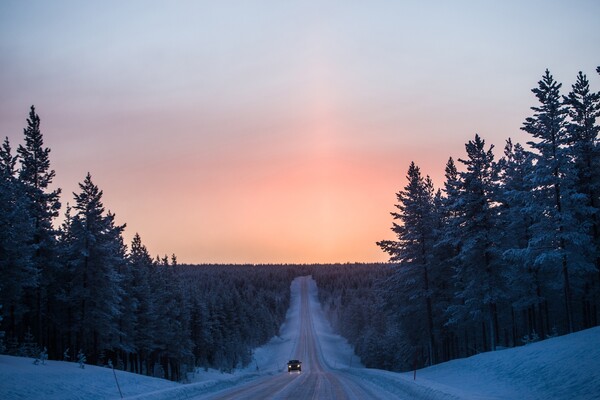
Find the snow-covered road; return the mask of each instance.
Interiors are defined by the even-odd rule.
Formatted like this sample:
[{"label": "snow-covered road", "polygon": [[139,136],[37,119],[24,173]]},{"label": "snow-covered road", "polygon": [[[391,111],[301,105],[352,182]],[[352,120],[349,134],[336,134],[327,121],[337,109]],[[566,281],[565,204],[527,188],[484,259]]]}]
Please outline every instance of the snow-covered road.
[{"label": "snow-covered road", "polygon": [[[293,302],[290,314],[299,321],[288,321],[284,327],[287,331],[282,334],[294,343],[290,358],[302,360],[302,373],[293,373],[281,372],[214,393],[195,397],[197,399],[223,400],[230,399],[343,399],[345,400],[419,398],[418,388],[407,382],[408,387],[400,394],[396,393],[400,388],[396,379],[391,386],[389,380],[382,379],[381,374],[370,374],[358,364],[353,369],[343,361],[358,363],[356,356],[348,354],[349,348],[340,337],[332,334],[318,302],[316,285],[312,277],[300,277],[292,286],[292,295],[300,299]],[[288,360],[278,360],[278,364],[282,365]],[[335,341],[343,342],[336,346]],[[439,398],[440,392],[434,398]],[[340,354],[340,347],[342,352],[347,354]]]}]

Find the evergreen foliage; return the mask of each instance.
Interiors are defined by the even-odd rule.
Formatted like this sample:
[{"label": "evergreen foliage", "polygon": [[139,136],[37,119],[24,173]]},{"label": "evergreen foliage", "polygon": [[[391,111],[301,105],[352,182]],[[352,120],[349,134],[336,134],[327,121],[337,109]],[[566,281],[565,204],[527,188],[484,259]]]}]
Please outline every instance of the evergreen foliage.
[{"label": "evergreen foliage", "polygon": [[51,190],[51,185],[56,173],[50,167],[50,149],[44,146],[43,136],[40,129],[41,121],[35,110],[31,105],[27,126],[24,130],[24,145],[20,145],[17,150],[20,166],[18,177],[27,198],[27,208],[33,224],[33,233],[28,242],[33,248],[31,266],[35,271],[37,282],[33,287],[26,289],[24,294],[25,298],[27,325],[31,327],[42,344],[46,345],[49,340],[49,327],[51,314],[55,309],[51,297],[57,266],[56,261],[56,247],[55,232],[53,228],[53,219],[57,217],[61,206],[59,201],[60,189]]},{"label": "evergreen foliage", "polygon": [[458,173],[462,188],[458,196],[461,211],[455,218],[454,227],[460,228],[453,231],[453,236],[462,244],[455,259],[453,276],[456,302],[448,308],[449,322],[468,320],[479,322],[487,321],[490,328],[490,346],[494,351],[498,338],[498,322],[497,311],[498,303],[504,299],[506,289],[503,279],[503,263],[498,245],[503,232],[499,227],[498,214],[498,169],[492,151],[493,145],[486,151],[485,142],[477,134],[474,140],[468,142],[465,146],[468,158],[458,160],[467,167],[465,171]]},{"label": "evergreen foliage", "polygon": [[0,277],[0,302],[3,306],[5,332],[11,338],[25,333],[24,326],[17,332],[17,324],[29,308],[25,303],[25,293],[38,287],[40,280],[38,270],[33,263],[35,248],[31,240],[34,234],[34,224],[31,214],[30,201],[25,192],[25,185],[18,179],[16,170],[17,156],[13,156],[8,138],[7,137],[0,148]]},{"label": "evergreen foliage", "polygon": [[[179,380],[184,379],[187,371],[199,366],[228,370],[250,363],[252,349],[264,343],[277,333],[289,304],[289,286],[295,274],[304,269],[287,266],[195,266],[179,265],[175,254],[152,259],[139,234],[135,234],[129,250],[123,240],[124,225],[118,224],[114,213],[106,210],[103,203],[103,193],[88,173],[73,196],[73,206],[67,204],[64,217],[57,230],[54,225],[60,206],[60,189],[51,188],[55,174],[50,165],[50,149],[44,146],[39,117],[31,106],[23,143],[14,156],[7,138],[0,147],[0,309],[0,331],[6,332],[7,346],[1,345],[0,350],[30,357],[77,360],[82,368],[88,362],[102,365],[109,361],[121,368],[134,372]],[[80,349],[77,354],[70,354],[70,349]]]},{"label": "evergreen foliage", "polygon": [[[466,144],[466,157],[459,160],[459,168],[451,157],[447,162],[443,189],[436,191],[426,183],[414,163],[410,163],[406,187],[397,196],[392,228],[397,239],[377,243],[390,256],[390,264],[379,275],[349,266],[340,269],[315,272],[322,300],[334,325],[348,339],[367,366],[402,370],[494,349],[498,346],[509,347],[598,325],[600,309],[600,249],[599,240],[600,149],[597,119],[600,114],[600,94],[591,90],[586,76],[580,71],[569,95],[560,96],[561,84],[546,70],[533,92],[538,102],[521,128],[532,136],[527,148],[508,139],[502,157],[496,162],[492,146],[486,148],[484,140],[478,135]],[[430,280],[429,290],[424,290],[425,272]],[[427,193],[420,204],[417,193]],[[433,329],[427,329],[427,320],[433,321]],[[431,309],[424,301],[431,300]]]},{"label": "evergreen foliage", "polygon": [[419,344],[428,346],[430,353],[430,360],[433,361],[436,345],[434,334],[433,298],[435,293],[434,282],[438,282],[438,270],[439,264],[435,263],[433,250],[437,223],[437,215],[434,202],[434,187],[430,178],[422,176],[419,167],[412,162],[409,167],[407,178],[408,183],[404,190],[397,194],[398,203],[395,207],[401,212],[393,212],[392,217],[399,222],[393,224],[393,229],[399,241],[383,241],[377,243],[381,248],[390,254],[390,260],[396,264],[395,272],[385,284],[389,288],[383,292],[389,294],[385,300],[389,310],[415,322],[411,327],[410,334],[413,338],[412,342],[420,342],[420,338],[426,342]]}]

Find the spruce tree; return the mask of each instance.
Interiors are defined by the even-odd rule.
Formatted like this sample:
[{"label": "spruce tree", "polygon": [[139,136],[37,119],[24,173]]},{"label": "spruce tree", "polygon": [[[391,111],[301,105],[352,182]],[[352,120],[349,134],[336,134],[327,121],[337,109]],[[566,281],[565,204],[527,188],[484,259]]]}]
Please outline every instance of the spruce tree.
[{"label": "spruce tree", "polygon": [[[532,173],[534,167],[531,153],[525,150],[519,143],[514,145],[510,139],[505,143],[504,156],[499,162],[500,172],[500,207],[499,211],[500,229],[504,233],[500,244],[507,267],[507,279],[511,289],[509,293],[512,310],[526,310],[528,318],[527,335],[536,332],[544,338],[549,329],[548,325],[547,304],[546,296],[550,294],[548,271],[544,271],[534,261],[537,253],[530,248],[531,230],[538,211],[530,183],[528,178]],[[512,343],[517,343],[516,327],[513,320]]]},{"label": "spruce tree", "polygon": [[133,326],[133,338],[136,354],[132,361],[134,369],[141,373],[143,363],[149,358],[151,353],[156,346],[156,340],[154,336],[158,323],[157,309],[158,303],[157,293],[153,291],[152,283],[154,271],[154,266],[153,261],[145,245],[143,245],[140,235],[136,233],[132,241],[128,259],[129,268],[131,269],[131,282],[129,289],[134,314],[131,317],[131,322]]},{"label": "spruce tree", "polygon": [[76,268],[79,259],[79,255],[76,251],[76,246],[77,242],[74,233],[74,220],[71,206],[67,203],[63,221],[58,230],[57,242],[59,251],[57,260],[59,265],[57,277],[59,284],[56,294],[57,304],[61,311],[56,317],[55,323],[60,327],[60,335],[67,340],[62,343],[63,356],[67,352],[68,348],[77,348],[76,338],[79,331],[76,312],[80,304],[75,302],[76,298],[75,294],[78,289],[76,280],[77,272]]},{"label": "spruce tree", "polygon": [[[424,324],[405,324],[406,327],[412,326],[413,332],[411,336],[416,339],[426,337],[430,362],[435,362],[436,346],[434,335],[433,308],[433,291],[434,266],[432,262],[434,241],[435,223],[434,202],[434,189],[430,178],[422,176],[419,167],[412,162],[409,167],[407,175],[407,185],[397,195],[398,204],[394,206],[400,211],[391,213],[395,221],[392,228],[398,239],[397,241],[382,241],[377,243],[382,249],[390,254],[390,261],[397,263],[396,272],[391,279],[393,285],[389,289],[394,297],[400,296],[401,313],[406,316],[406,320],[423,321]],[[424,315],[425,319],[420,319],[419,315]]]},{"label": "spruce tree", "polygon": [[473,320],[488,324],[491,349],[495,350],[499,337],[498,314],[498,304],[504,299],[506,291],[500,251],[498,247],[499,237],[497,213],[498,199],[498,172],[491,146],[487,151],[485,147],[485,141],[477,134],[474,140],[468,142],[465,146],[468,158],[458,160],[466,166],[466,171],[459,173],[463,187],[459,194],[460,214],[456,216],[457,228],[454,232],[460,242],[461,246],[456,258],[454,269],[455,273],[454,277],[457,287],[456,297],[463,302],[450,308],[455,317],[468,315]]},{"label": "spruce tree", "polygon": [[71,249],[74,277],[73,301],[78,307],[76,315],[78,334],[78,342],[86,354],[90,354],[92,361],[96,361],[101,351],[118,348],[120,334],[119,327],[119,318],[122,312],[120,304],[123,296],[122,279],[120,271],[125,260],[125,248],[122,238],[123,225],[116,225],[114,214],[105,211],[102,201],[102,191],[92,182],[90,173],[80,185],[80,194],[74,194],[76,202],[74,209],[78,212],[73,218],[72,228],[73,240]]},{"label": "spruce tree", "polygon": [[34,228],[29,199],[25,191],[25,186],[16,178],[16,168],[17,156],[13,156],[8,138],[7,137],[0,148],[0,302],[3,306],[2,312],[7,316],[3,322],[9,337],[18,337],[17,329],[26,310],[24,302],[24,296],[27,291],[34,290],[39,284],[39,278],[38,269],[32,261],[35,249],[31,239],[34,233]]},{"label": "spruce tree", "polygon": [[40,117],[36,114],[34,106],[31,106],[27,126],[24,130],[25,145],[20,145],[17,150],[20,160],[19,180],[24,184],[26,194],[29,200],[29,212],[32,216],[34,227],[33,235],[30,241],[35,246],[35,252],[32,261],[40,278],[37,287],[28,293],[28,301],[31,312],[26,323],[32,326],[34,335],[43,345],[48,345],[49,315],[51,311],[51,294],[47,293],[52,284],[56,269],[55,256],[56,247],[55,232],[53,228],[53,219],[57,217],[60,207],[59,197],[60,189],[51,190],[50,187],[55,176],[55,171],[50,168],[50,149],[44,146],[43,136],[40,130]]},{"label": "spruce tree", "polygon": [[453,263],[454,258],[460,249],[460,244],[459,237],[455,231],[461,228],[457,225],[459,221],[457,218],[461,215],[460,195],[463,190],[461,180],[453,158],[449,157],[445,167],[445,178],[443,192],[443,196],[440,200],[439,211],[440,225],[437,236],[437,247],[438,257],[449,264]]},{"label": "spruce tree", "polygon": [[535,255],[535,265],[550,271],[559,272],[562,277],[562,288],[565,311],[566,329],[569,333],[574,331],[572,282],[573,274],[578,278],[583,274],[590,271],[590,266],[581,253],[581,249],[591,246],[585,227],[580,225],[577,217],[578,211],[583,205],[576,191],[574,165],[569,154],[569,140],[566,117],[568,111],[561,102],[560,86],[547,69],[537,88],[532,89],[539,102],[539,106],[531,107],[535,114],[526,119],[521,129],[532,135],[535,140],[528,142],[533,151],[535,168],[528,177],[534,196],[534,203],[537,208],[532,226],[529,247]]},{"label": "spruce tree", "polygon": [[587,77],[580,71],[575,82],[572,86],[572,91],[563,98],[568,110],[569,120],[566,124],[568,149],[574,165],[575,183],[575,192],[582,197],[580,207],[576,210],[578,223],[587,229],[591,244],[589,248],[581,249],[586,255],[590,263],[595,264],[595,270],[585,282],[583,326],[587,328],[597,324],[597,315],[594,309],[600,301],[600,147],[598,135],[600,131],[600,126],[597,125],[597,119],[600,115],[600,93],[591,91]]}]

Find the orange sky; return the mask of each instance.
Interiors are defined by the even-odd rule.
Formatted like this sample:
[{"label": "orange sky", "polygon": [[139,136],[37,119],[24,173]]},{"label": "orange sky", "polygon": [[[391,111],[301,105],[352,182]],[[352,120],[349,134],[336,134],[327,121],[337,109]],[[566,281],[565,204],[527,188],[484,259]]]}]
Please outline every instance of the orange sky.
[{"label": "orange sky", "polygon": [[463,157],[465,143],[478,133],[500,152],[507,137],[524,143],[528,138],[518,129],[536,101],[530,90],[548,67],[567,90],[580,69],[587,73],[594,87],[599,87],[595,49],[600,42],[599,3],[590,0],[573,2],[426,2],[265,2],[204,2],[152,3],[144,1],[62,2],[29,2],[7,1],[0,3],[0,135],[9,137],[14,149],[21,140],[30,104],[35,104],[42,121],[42,130],[66,205],[88,171],[104,193],[104,203],[126,227],[127,242],[138,231],[152,254],[177,254],[180,262],[269,263],[384,261],[388,258],[374,242],[394,238],[390,230],[395,193],[404,186],[407,167],[413,160],[440,186],[447,157]]}]

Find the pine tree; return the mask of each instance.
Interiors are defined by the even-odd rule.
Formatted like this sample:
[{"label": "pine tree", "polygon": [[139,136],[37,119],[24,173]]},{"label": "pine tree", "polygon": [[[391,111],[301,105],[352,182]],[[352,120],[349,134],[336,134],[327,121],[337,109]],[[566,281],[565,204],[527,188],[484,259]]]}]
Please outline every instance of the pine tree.
[{"label": "pine tree", "polygon": [[[508,139],[504,151],[504,157],[499,161],[501,186],[499,215],[501,232],[503,232],[501,245],[507,266],[507,279],[511,289],[509,294],[513,310],[527,310],[528,320],[527,334],[531,334],[535,330],[544,336],[548,327],[547,303],[545,297],[548,293],[547,276],[534,261],[536,253],[529,247],[532,225],[537,213],[531,186],[528,179],[533,170],[532,154],[524,149],[520,144],[514,144]],[[513,321],[512,341],[517,344],[517,336],[516,327]]]},{"label": "pine tree", "polygon": [[445,179],[443,193],[443,197],[440,198],[439,211],[440,226],[438,228],[436,243],[438,258],[447,265],[453,264],[454,259],[457,255],[461,245],[457,233],[460,228],[458,225],[459,221],[458,218],[461,214],[461,192],[463,191],[461,179],[454,161],[451,156],[446,163],[445,172]]},{"label": "pine tree", "polygon": [[20,334],[17,329],[22,317],[27,310],[24,303],[25,292],[34,290],[39,284],[39,278],[38,269],[32,260],[35,248],[31,240],[34,233],[34,228],[29,199],[25,191],[25,187],[16,177],[16,167],[17,157],[12,155],[10,144],[7,137],[0,148],[0,304],[3,304],[3,311],[7,317],[3,322],[10,337],[16,337]]},{"label": "pine tree", "polygon": [[33,219],[34,228],[33,237],[29,240],[35,246],[35,252],[32,261],[39,277],[38,286],[28,294],[28,300],[31,311],[28,323],[34,327],[34,335],[44,344],[48,344],[49,313],[52,305],[48,290],[52,283],[56,265],[54,261],[56,248],[55,234],[52,223],[54,218],[58,216],[60,205],[59,199],[60,189],[49,190],[55,175],[55,171],[50,169],[50,149],[44,147],[43,136],[40,130],[40,117],[36,114],[34,106],[31,106],[27,126],[24,130],[25,145],[20,145],[17,150],[20,160],[19,180],[24,184],[25,191],[29,199],[29,211]]},{"label": "pine tree", "polygon": [[521,129],[531,134],[535,140],[528,143],[533,150],[535,166],[533,173],[528,177],[535,197],[535,204],[537,208],[536,219],[532,225],[532,234],[529,246],[536,254],[534,263],[542,268],[560,272],[562,276],[562,286],[565,309],[566,327],[568,332],[574,331],[572,300],[572,287],[571,280],[574,273],[578,276],[590,270],[590,266],[581,256],[580,250],[591,245],[584,231],[585,227],[579,226],[577,219],[577,209],[582,206],[580,197],[576,193],[573,163],[569,156],[568,143],[569,138],[566,127],[567,110],[562,103],[560,93],[561,84],[555,80],[547,69],[537,88],[532,89],[540,104],[531,108],[534,112],[533,116],[526,119]]},{"label": "pine tree", "polygon": [[125,261],[125,247],[121,236],[125,225],[116,225],[114,214],[105,212],[102,202],[102,192],[92,181],[89,172],[83,183],[79,184],[81,192],[75,195],[76,204],[74,208],[77,212],[73,219],[71,230],[73,237],[71,252],[74,276],[73,278],[74,286],[72,294],[72,301],[78,308],[76,315],[78,339],[81,348],[95,360],[99,357],[101,351],[117,348],[120,335],[119,326],[119,318],[122,313],[120,303],[123,295],[122,278],[119,272]]},{"label": "pine tree", "polygon": [[[76,338],[79,330],[77,321],[76,310],[80,305],[75,303],[76,296],[75,294],[78,289],[76,279],[78,275],[76,269],[80,255],[75,251],[76,247],[76,238],[74,234],[74,220],[71,206],[67,203],[63,221],[58,230],[57,242],[58,248],[57,260],[59,267],[57,274],[57,280],[59,283],[56,293],[57,306],[62,311],[55,316],[55,322],[60,328],[60,333],[62,337],[66,338],[66,343],[62,342],[62,346],[69,348],[73,348],[77,345]],[[57,349],[59,355],[61,349]]]},{"label": "pine tree", "polygon": [[168,379],[176,380],[180,378],[179,366],[182,362],[189,361],[192,356],[192,348],[190,324],[190,312],[182,290],[183,284],[173,269],[165,265],[156,267],[155,293],[158,297],[158,303],[155,308],[157,320],[156,329],[153,333],[155,337],[157,348],[162,350],[160,362]]},{"label": "pine tree", "polygon": [[[564,97],[564,101],[568,109],[567,136],[568,150],[574,164],[575,184],[575,192],[581,196],[581,206],[576,210],[578,223],[587,228],[587,233],[590,237],[591,247],[581,250],[586,252],[590,263],[594,264],[596,269],[585,282],[584,305],[584,327],[588,328],[598,323],[596,313],[592,308],[600,302],[600,146],[598,136],[600,129],[596,122],[600,114],[600,93],[590,91],[588,78],[580,71],[569,95]],[[595,290],[591,288],[595,285]]]},{"label": "pine tree", "polygon": [[[377,243],[382,249],[390,254],[390,261],[397,263],[396,272],[391,279],[393,283],[389,289],[394,297],[400,295],[402,312],[409,319],[419,320],[418,315],[425,315],[424,324],[414,333],[414,337],[428,337],[427,343],[430,362],[434,362],[434,354],[436,354],[436,345],[434,335],[433,308],[432,262],[435,230],[434,195],[433,183],[429,177],[423,178],[419,168],[412,162],[409,167],[407,177],[408,183],[404,190],[397,193],[398,203],[395,207],[400,211],[391,213],[393,217],[399,223],[394,223],[392,228],[399,241],[382,241]],[[417,324],[412,324],[413,328],[417,328]]]},{"label": "pine tree", "polygon": [[502,268],[501,255],[497,245],[499,238],[497,214],[498,198],[498,172],[491,147],[485,151],[485,142],[477,134],[474,140],[466,143],[467,159],[459,159],[466,167],[466,171],[460,173],[462,189],[459,195],[461,214],[456,217],[460,228],[455,232],[461,244],[460,250],[456,258],[455,269],[455,281],[457,285],[457,297],[464,302],[452,308],[453,314],[468,315],[475,321],[488,322],[490,329],[489,334],[491,349],[495,350],[498,340],[498,303],[504,299],[506,291]]},{"label": "pine tree", "polygon": [[154,266],[153,261],[147,249],[143,244],[140,235],[136,233],[132,241],[128,261],[132,280],[129,287],[133,311],[130,322],[133,326],[133,337],[134,345],[137,354],[132,361],[133,367],[137,371],[141,373],[142,369],[142,365],[148,358],[153,350],[156,346],[156,340],[153,336],[157,326],[157,315],[156,310],[158,303],[157,293],[153,292],[151,283]]},{"label": "pine tree", "polygon": [[80,349],[77,355],[77,362],[79,363],[79,367],[82,369],[86,368],[85,367],[85,364],[87,360],[87,359],[82,349]]}]

